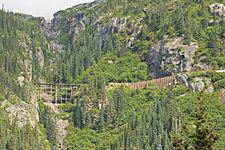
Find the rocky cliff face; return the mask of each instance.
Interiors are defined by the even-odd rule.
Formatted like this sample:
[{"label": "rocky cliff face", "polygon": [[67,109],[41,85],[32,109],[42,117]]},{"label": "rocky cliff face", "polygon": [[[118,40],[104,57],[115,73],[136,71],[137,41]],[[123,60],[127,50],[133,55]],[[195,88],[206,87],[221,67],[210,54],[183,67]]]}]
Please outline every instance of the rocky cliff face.
[{"label": "rocky cliff face", "polygon": [[[86,4],[75,6],[66,10],[60,11],[54,14],[54,19],[49,24],[42,20],[42,26],[50,40],[50,45],[52,49],[60,51],[63,50],[64,45],[60,42],[60,38],[65,34],[69,35],[71,43],[76,43],[76,41],[80,36],[83,31],[90,29],[97,42],[98,46],[101,48],[106,44],[107,40],[111,39],[115,34],[119,33],[129,27],[129,34],[125,38],[125,42],[127,47],[132,47],[133,42],[141,31],[142,27],[143,18],[133,18],[129,20],[130,16],[124,17],[117,17],[110,13],[103,13],[101,5],[105,1],[94,1],[94,2]],[[95,13],[89,13],[89,11],[92,11],[95,10]]]},{"label": "rocky cliff face", "polygon": [[35,127],[36,127],[39,122],[38,107],[37,105],[33,104],[28,104],[24,102],[21,102],[17,104],[12,104],[6,101],[2,102],[2,107],[5,107],[6,112],[9,114],[9,118],[11,119],[11,123],[15,120],[18,125],[18,126],[22,128],[24,126],[28,123],[34,128]]},{"label": "rocky cliff face", "polygon": [[48,23],[42,18],[40,22],[44,31],[49,39],[50,47],[52,50],[60,52],[61,51],[65,50],[65,46],[68,46],[59,42],[59,38],[65,34],[69,34],[70,38],[71,41],[75,42],[77,38],[78,38],[80,33],[86,29],[86,26],[93,24],[93,20],[90,19],[94,17],[92,16],[87,16],[84,12],[85,9],[90,9],[88,8],[94,7],[100,3],[96,0],[95,2],[89,3],[84,4],[75,6],[69,9],[60,11],[54,14],[54,16],[53,21],[52,19],[50,23]]},{"label": "rocky cliff face", "polygon": [[150,48],[148,54],[147,59],[151,72],[151,76],[155,77],[156,78],[165,76],[172,75],[182,72],[187,72],[191,71],[194,67],[194,61],[193,57],[198,48],[197,44],[192,42],[188,45],[183,44],[183,42],[182,38],[168,39],[165,38],[164,40],[158,42],[157,44]]},{"label": "rocky cliff face", "polygon": [[[106,12],[103,9],[103,5],[104,1],[94,1],[94,2],[86,4],[75,6],[66,10],[60,11],[54,14],[54,19],[49,23],[42,21],[42,26],[49,40],[49,47],[55,52],[61,52],[65,51],[67,45],[61,41],[62,38],[67,40],[71,45],[79,45],[75,42],[82,41],[81,36],[82,32],[87,32],[92,38],[90,42],[93,42],[93,47],[97,47],[98,51],[102,51],[106,47],[109,41],[113,45],[115,45],[115,41],[114,37],[119,36],[120,40],[124,46],[123,49],[128,48],[133,48],[136,41],[140,40],[140,36],[147,25],[145,23],[147,18],[151,19],[148,17],[149,9],[143,7],[142,13],[146,15],[145,18],[143,16],[121,15],[121,16]],[[203,63],[195,64],[194,60],[194,56],[199,47],[198,43],[191,42],[190,44],[184,44],[184,41],[182,37],[177,37],[172,39],[166,38],[156,43],[148,50],[148,54],[146,57],[147,62],[149,66],[150,76],[154,78],[170,75],[176,74],[182,72],[188,72],[194,70],[206,70],[209,66]],[[224,5],[222,4],[217,3],[209,5],[209,13],[216,16],[224,16]],[[145,40],[150,43],[152,38],[150,35],[146,35]],[[135,45],[135,48],[139,49],[139,45]],[[88,53],[91,51],[88,47],[89,51],[84,53]],[[96,64],[93,62],[89,64]],[[203,58],[198,58],[199,60]],[[74,51],[75,47],[72,51]]]}]

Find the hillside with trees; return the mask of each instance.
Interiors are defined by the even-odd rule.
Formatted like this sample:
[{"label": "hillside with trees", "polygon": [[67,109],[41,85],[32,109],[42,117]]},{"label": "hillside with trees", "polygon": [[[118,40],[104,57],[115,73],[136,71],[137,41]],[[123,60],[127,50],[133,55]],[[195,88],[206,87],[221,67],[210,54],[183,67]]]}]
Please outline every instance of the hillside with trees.
[{"label": "hillside with trees", "polygon": [[[0,12],[0,129],[0,149],[12,150],[23,149],[27,150],[32,149],[44,150],[48,149],[83,150],[103,150],[107,149],[114,150],[174,150],[188,149],[199,150],[223,150],[225,146],[225,109],[223,96],[225,84],[225,2],[220,0],[99,0],[90,3],[82,4],[55,13],[50,23],[46,22],[44,18],[4,11],[4,8]],[[71,102],[55,104],[45,99],[53,99],[54,95],[47,94],[48,91],[41,91],[37,88],[36,83],[67,84],[77,84],[82,85],[78,92],[73,93]],[[154,86],[133,90],[123,85],[160,78],[174,75],[178,83],[162,88]]]}]

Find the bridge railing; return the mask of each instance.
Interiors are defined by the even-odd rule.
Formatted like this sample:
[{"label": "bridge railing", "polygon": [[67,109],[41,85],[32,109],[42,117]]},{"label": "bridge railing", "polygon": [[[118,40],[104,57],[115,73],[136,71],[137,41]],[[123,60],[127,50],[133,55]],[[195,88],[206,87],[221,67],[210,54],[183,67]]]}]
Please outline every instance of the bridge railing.
[{"label": "bridge railing", "polygon": [[167,86],[176,84],[177,80],[176,82],[176,77],[174,76],[170,76],[168,77],[167,77],[156,79],[145,81],[133,83],[129,83],[128,86],[128,88],[132,89],[130,90],[142,89],[146,87],[157,86],[161,88],[167,87]]},{"label": "bridge railing", "polygon": [[169,77],[165,77],[157,79],[156,79],[145,81],[140,82],[128,83],[111,83],[108,85],[112,87],[117,86],[123,86],[127,87],[132,90],[141,89],[145,88],[146,87],[157,86],[161,88],[163,88],[171,85],[175,85],[177,82],[176,77],[174,76],[167,76]]}]

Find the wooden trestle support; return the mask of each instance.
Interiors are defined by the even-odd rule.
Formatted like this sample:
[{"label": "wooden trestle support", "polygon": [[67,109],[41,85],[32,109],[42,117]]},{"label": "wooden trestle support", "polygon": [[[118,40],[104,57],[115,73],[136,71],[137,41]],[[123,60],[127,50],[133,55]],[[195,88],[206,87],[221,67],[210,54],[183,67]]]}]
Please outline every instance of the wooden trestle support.
[{"label": "wooden trestle support", "polygon": [[51,83],[34,83],[38,92],[39,99],[43,99],[46,101],[44,102],[60,103],[73,102],[74,96],[80,89],[82,85],[78,84],[61,84],[55,83],[57,84]]}]

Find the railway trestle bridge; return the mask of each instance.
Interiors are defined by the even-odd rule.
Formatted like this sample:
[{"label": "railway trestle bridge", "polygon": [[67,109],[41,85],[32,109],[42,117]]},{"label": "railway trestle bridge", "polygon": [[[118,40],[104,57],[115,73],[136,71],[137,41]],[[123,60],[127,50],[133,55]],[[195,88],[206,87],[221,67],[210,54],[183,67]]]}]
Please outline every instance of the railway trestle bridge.
[{"label": "railway trestle bridge", "polygon": [[79,93],[80,89],[84,86],[81,84],[68,84],[50,83],[40,83],[36,82],[32,84],[34,84],[37,90],[38,95],[38,99],[44,99],[45,102],[58,103],[74,102],[74,98],[77,93]]},{"label": "railway trestle bridge", "polygon": [[[45,102],[58,103],[64,103],[69,102],[73,103],[74,101],[75,96],[79,93],[82,88],[88,86],[84,84],[69,84],[49,83],[41,83],[35,82],[34,84],[37,90],[39,99],[43,99]],[[167,77],[140,82],[128,83],[110,83],[109,86],[123,86],[128,88],[131,90],[143,89],[143,88],[147,87],[156,86],[160,88],[163,88],[171,85],[175,85],[177,83],[176,78],[175,76],[169,76]]]}]

